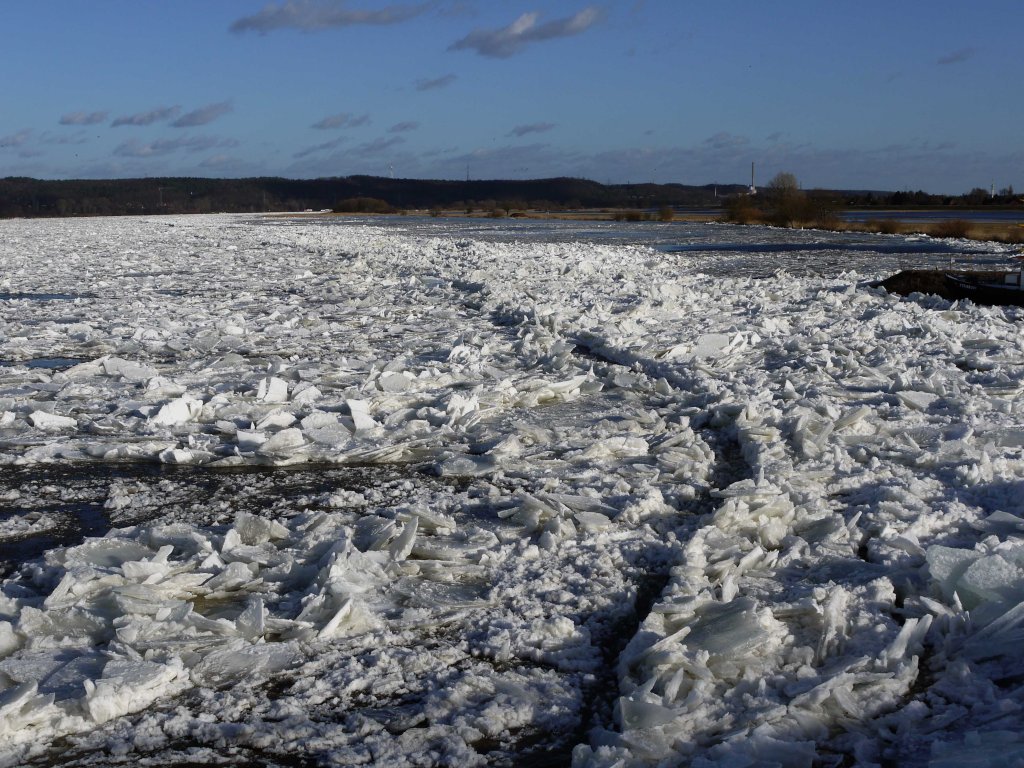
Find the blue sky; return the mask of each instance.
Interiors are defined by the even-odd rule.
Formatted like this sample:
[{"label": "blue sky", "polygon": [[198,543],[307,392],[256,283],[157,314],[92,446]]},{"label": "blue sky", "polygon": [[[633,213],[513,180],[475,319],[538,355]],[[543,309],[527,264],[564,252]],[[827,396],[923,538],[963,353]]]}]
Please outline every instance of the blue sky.
[{"label": "blue sky", "polygon": [[978,186],[1024,190],[1024,4],[1018,0],[858,0],[327,0],[91,0],[11,1],[0,6],[7,74],[0,86],[0,174],[49,178],[274,175],[308,177],[366,174],[429,178],[524,178],[570,175],[610,182],[744,183],[755,161],[760,182],[780,171],[793,172],[805,187],[912,189],[958,194]]}]

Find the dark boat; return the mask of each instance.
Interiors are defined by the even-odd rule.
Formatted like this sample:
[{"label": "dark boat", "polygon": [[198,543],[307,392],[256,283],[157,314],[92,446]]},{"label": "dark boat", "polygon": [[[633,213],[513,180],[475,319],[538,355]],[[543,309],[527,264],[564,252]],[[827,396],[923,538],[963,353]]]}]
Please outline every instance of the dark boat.
[{"label": "dark boat", "polygon": [[946,287],[950,294],[949,298],[965,298],[979,304],[1013,305],[1024,306],[1024,266],[1019,270],[1002,273],[973,274],[969,273],[945,273]]}]

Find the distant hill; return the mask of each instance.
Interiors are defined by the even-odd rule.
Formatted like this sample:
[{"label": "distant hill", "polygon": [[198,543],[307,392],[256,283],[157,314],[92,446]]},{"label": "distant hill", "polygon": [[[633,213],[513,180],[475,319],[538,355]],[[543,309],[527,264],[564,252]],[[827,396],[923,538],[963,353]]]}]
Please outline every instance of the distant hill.
[{"label": "distant hill", "polygon": [[569,208],[653,208],[667,205],[679,207],[703,207],[717,205],[716,195],[734,194],[745,189],[742,185],[717,185],[645,184],[607,185],[586,179],[562,178],[527,180],[438,180],[396,179],[366,176],[300,180],[271,177],[238,179],[162,178],[94,180],[42,180],[19,177],[0,178],[0,217],[34,217],[87,215],[120,215],[166,213],[287,211],[332,208],[341,200],[360,197],[381,199],[396,209],[469,208],[484,210],[503,205],[520,208],[564,209]]},{"label": "distant hill", "polygon": [[[487,211],[495,208],[557,210],[589,208],[635,209],[718,207],[726,198],[747,192],[746,185],[604,184],[586,179],[565,177],[527,180],[444,180],[398,179],[360,175],[306,180],[271,177],[232,179],[190,178],[181,177],[97,180],[43,180],[20,177],[0,178],[0,218],[171,213],[292,211],[332,209],[343,201],[359,198],[374,205],[359,210],[453,209]],[[1010,188],[995,196],[980,188],[960,196],[931,195],[924,192],[861,190],[808,190],[809,194],[828,198],[838,207],[877,208],[912,208],[916,207],[971,208],[996,206],[1018,209],[1024,206],[1024,200]]]}]

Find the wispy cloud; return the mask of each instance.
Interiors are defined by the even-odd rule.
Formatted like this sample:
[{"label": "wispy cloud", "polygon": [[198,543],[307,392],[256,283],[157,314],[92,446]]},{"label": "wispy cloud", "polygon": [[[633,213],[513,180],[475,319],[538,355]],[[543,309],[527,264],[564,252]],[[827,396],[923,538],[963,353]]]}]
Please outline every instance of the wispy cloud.
[{"label": "wispy cloud", "polygon": [[713,151],[727,151],[745,147],[750,144],[750,140],[746,137],[733,134],[722,131],[704,140],[702,146]]},{"label": "wispy cloud", "polygon": [[557,124],[546,122],[520,125],[515,127],[509,132],[509,136],[521,137],[530,134],[547,132],[555,128]]},{"label": "wispy cloud", "polygon": [[295,153],[294,152],[293,158],[300,159],[310,155],[336,148],[348,140],[346,137],[340,137],[329,141],[325,142],[305,148]]},{"label": "wispy cloud", "polygon": [[0,136],[0,149],[21,147],[28,141],[32,133],[30,129],[24,129],[16,133],[5,136]]},{"label": "wispy cloud", "polygon": [[177,115],[180,111],[180,106],[157,107],[151,110],[131,115],[121,116],[113,120],[112,125],[114,127],[129,125],[130,126],[146,126],[158,122],[167,120]]},{"label": "wispy cloud", "polygon": [[358,115],[359,116],[344,112],[325,117],[310,127],[322,130],[331,130],[364,126],[370,124],[370,118],[368,114]]},{"label": "wispy cloud", "polygon": [[941,65],[948,65],[962,63],[973,57],[976,53],[976,49],[972,47],[967,47],[952,52],[937,59],[937,63]]},{"label": "wispy cloud", "polygon": [[55,133],[48,131],[42,133],[39,137],[39,142],[50,145],[63,145],[68,146],[85,144],[89,142],[90,131],[79,130],[71,134],[63,133]]},{"label": "wispy cloud", "polygon": [[374,155],[379,154],[398,145],[405,143],[405,139],[400,136],[394,136],[389,138],[379,138],[370,142],[365,143],[356,148],[355,153],[363,156]]},{"label": "wispy cloud", "polygon": [[230,30],[235,33],[256,32],[262,34],[283,29],[293,29],[308,32],[359,25],[387,25],[401,23],[421,14],[430,8],[431,3],[407,4],[392,4],[376,10],[351,9],[347,0],[339,0],[315,2],[311,0],[288,0],[282,3],[269,4],[256,14],[240,18],[231,25]]},{"label": "wispy cloud", "polygon": [[197,109],[187,113],[171,123],[171,126],[179,128],[194,127],[208,124],[223,116],[233,111],[233,108],[230,101],[225,101],[208,105]]},{"label": "wispy cloud", "polygon": [[420,123],[416,121],[403,121],[391,126],[388,130],[389,133],[394,134],[408,132],[415,130],[420,126]]},{"label": "wispy cloud", "polygon": [[416,91],[425,91],[443,88],[449,86],[457,80],[457,75],[450,73],[440,77],[431,79],[420,79],[416,81],[415,85]]},{"label": "wispy cloud", "polygon": [[206,151],[211,149],[235,147],[239,144],[236,140],[223,138],[199,136],[195,137],[184,137],[172,139],[161,139],[144,143],[134,139],[122,143],[114,149],[114,154],[121,157],[146,158],[168,155],[179,151],[196,152]]},{"label": "wispy cloud", "polygon": [[63,115],[59,120],[59,124],[70,126],[78,126],[93,125],[101,123],[105,121],[108,113],[106,111],[86,112],[80,111]]},{"label": "wispy cloud", "polygon": [[527,44],[580,34],[594,25],[601,17],[601,11],[595,6],[589,6],[574,15],[542,24],[537,23],[540,16],[538,12],[525,13],[508,26],[500,29],[478,29],[449,46],[449,50],[474,50],[480,55],[498,58],[507,58],[521,52]]}]

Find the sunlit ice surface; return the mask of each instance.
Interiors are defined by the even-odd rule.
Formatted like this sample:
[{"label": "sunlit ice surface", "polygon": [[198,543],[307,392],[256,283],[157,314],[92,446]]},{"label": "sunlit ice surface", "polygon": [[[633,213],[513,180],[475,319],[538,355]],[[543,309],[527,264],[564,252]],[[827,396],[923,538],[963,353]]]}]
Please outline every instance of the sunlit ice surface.
[{"label": "sunlit ice surface", "polygon": [[958,764],[1024,758],[1021,733],[1024,546],[1021,310],[889,295],[871,283],[900,268],[1006,264],[1010,251],[988,243],[716,225],[214,217],[0,221],[0,560],[0,754],[7,765],[404,765],[697,765]]}]

